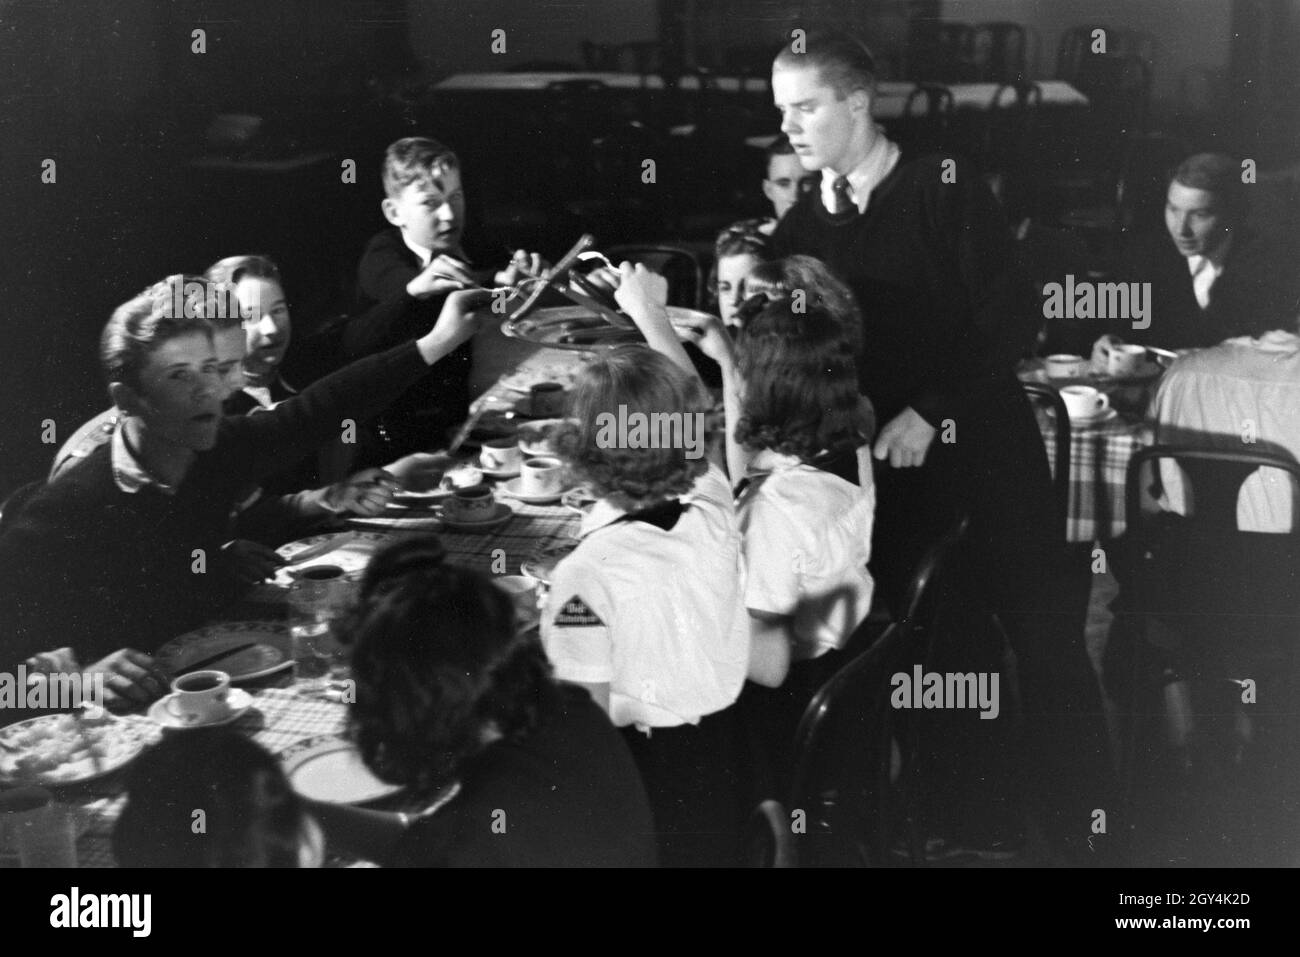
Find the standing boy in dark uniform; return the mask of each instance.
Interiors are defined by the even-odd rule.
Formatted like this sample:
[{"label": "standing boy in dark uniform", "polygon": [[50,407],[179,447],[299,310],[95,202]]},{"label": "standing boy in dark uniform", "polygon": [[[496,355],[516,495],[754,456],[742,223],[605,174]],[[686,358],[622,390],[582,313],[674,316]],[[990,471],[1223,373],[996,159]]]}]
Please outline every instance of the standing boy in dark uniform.
[{"label": "standing boy in dark uniform", "polygon": [[875,67],[868,49],[848,36],[808,35],[800,53],[786,46],[773,62],[773,93],[785,132],[806,170],[821,170],[821,184],[785,215],[772,238],[775,255],[807,254],[823,260],[855,291],[863,314],[864,357],[859,366],[862,392],[872,400],[880,430],[874,445],[878,500],[871,568],[895,612],[920,558],[962,512],[971,515],[970,548],[981,587],[1009,630],[1018,657],[1033,780],[1044,784],[1049,830],[1085,841],[1098,783],[1105,778],[1105,743],[1096,684],[1083,647],[1083,622],[1060,614],[1048,597],[1048,578],[1060,536],[1042,438],[1014,371],[1015,362],[1032,342],[1037,325],[1031,288],[1010,265],[1010,238],[992,195],[973,166],[953,157],[929,156],[905,161],[870,116]]}]

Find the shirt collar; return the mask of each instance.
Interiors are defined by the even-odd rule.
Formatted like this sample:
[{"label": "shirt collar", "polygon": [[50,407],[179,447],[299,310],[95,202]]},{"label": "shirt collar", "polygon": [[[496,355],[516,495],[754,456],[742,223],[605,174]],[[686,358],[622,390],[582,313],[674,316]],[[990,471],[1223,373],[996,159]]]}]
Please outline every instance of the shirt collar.
[{"label": "shirt collar", "polygon": [[176,495],[176,488],[160,481],[150,474],[132,453],[125,439],[125,427],[119,426],[113,433],[111,441],[111,462],[115,484],[124,493],[133,494],[148,486],[153,486],[165,494]]},{"label": "shirt collar", "polygon": [[613,523],[627,514],[627,510],[615,505],[607,499],[600,499],[586,512],[579,527],[578,538],[581,539],[597,530]]},{"label": "shirt collar", "polygon": [[427,267],[434,257],[431,249],[417,245],[408,238],[404,231],[401,231],[401,238],[406,247],[419,258],[420,262],[421,268]]},{"label": "shirt collar", "polygon": [[802,460],[798,456],[781,454],[769,449],[763,449],[756,453],[751,460],[746,471],[748,476],[775,471],[780,471],[797,467],[802,464]]},{"label": "shirt collar", "polygon": [[1201,269],[1203,263],[1207,263],[1217,274],[1223,271],[1225,261],[1233,240],[1233,236],[1230,231],[1220,244],[1214,254],[1209,256],[1195,255],[1188,257],[1188,265],[1189,271],[1194,277]]},{"label": "shirt collar", "polygon": [[[876,126],[875,142],[861,162],[846,174],[849,181],[851,197],[861,213],[865,211],[872,193],[894,169],[900,157],[899,147],[889,139],[881,127]],[[827,211],[834,208],[833,185],[839,174],[825,167],[822,171],[822,200]]]}]

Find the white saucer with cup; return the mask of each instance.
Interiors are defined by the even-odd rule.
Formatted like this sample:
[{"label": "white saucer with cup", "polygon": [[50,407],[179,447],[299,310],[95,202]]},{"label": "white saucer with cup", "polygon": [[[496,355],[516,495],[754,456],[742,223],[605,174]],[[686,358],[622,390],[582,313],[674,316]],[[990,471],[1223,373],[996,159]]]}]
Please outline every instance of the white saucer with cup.
[{"label": "white saucer with cup", "polygon": [[1111,377],[1120,378],[1130,377],[1138,374],[1147,363],[1147,351],[1144,346],[1127,344],[1112,346],[1107,355],[1107,372]]},{"label": "white saucer with cup", "polygon": [[230,677],[226,672],[215,670],[201,670],[177,677],[172,683],[172,694],[161,700],[162,708],[169,717],[181,726],[195,726],[223,722],[232,715]]},{"label": "white saucer with cup", "polygon": [[1055,354],[1047,356],[1044,360],[1044,368],[1050,379],[1082,378],[1087,375],[1089,368],[1089,361],[1082,356],[1069,354]]},{"label": "white saucer with cup", "polygon": [[1080,385],[1073,385],[1060,389],[1060,395],[1066,407],[1069,417],[1073,421],[1090,421],[1105,415],[1109,410],[1109,399],[1106,394],[1093,387]]},{"label": "white saucer with cup", "polygon": [[563,492],[564,468],[563,464],[558,458],[542,456],[525,459],[522,464],[518,486],[520,497],[529,498],[557,497]]},{"label": "white saucer with cup", "polygon": [[443,502],[443,515],[448,520],[457,523],[472,523],[492,520],[497,514],[495,497],[491,488],[486,485],[481,484],[467,488],[458,489]]}]

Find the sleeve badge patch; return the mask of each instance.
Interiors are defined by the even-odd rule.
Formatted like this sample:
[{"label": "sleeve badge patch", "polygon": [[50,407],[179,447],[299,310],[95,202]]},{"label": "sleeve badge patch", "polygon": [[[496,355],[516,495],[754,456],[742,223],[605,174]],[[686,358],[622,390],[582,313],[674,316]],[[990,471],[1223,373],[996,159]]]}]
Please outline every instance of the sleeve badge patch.
[{"label": "sleeve badge patch", "polygon": [[558,627],[585,627],[599,626],[603,627],[604,623],[579,596],[573,595],[562,607],[554,619],[554,625]]}]

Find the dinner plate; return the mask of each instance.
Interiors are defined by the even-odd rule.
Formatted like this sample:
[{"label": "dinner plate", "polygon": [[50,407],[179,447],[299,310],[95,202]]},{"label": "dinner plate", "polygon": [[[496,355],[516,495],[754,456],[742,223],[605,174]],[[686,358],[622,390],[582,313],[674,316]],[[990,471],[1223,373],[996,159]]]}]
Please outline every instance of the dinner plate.
[{"label": "dinner plate", "polygon": [[529,559],[521,563],[521,571],[524,575],[535,579],[544,584],[549,585],[555,568],[561,560],[577,548],[579,542],[575,539],[567,539],[546,546],[539,550]]},{"label": "dinner plate", "polygon": [[382,532],[358,530],[317,535],[280,546],[276,551],[283,558],[291,562],[296,554],[331,540],[339,541],[339,547],[316,556],[309,561],[292,569],[282,568],[278,569],[273,579],[275,584],[287,587],[295,582],[303,569],[318,565],[331,565],[340,567],[346,573],[364,570],[374,552],[389,539]]},{"label": "dinner plate", "polygon": [[220,718],[199,723],[188,723],[168,710],[167,702],[176,697],[175,692],[158,700],[149,708],[148,717],[167,730],[193,730],[223,726],[233,723],[249,711],[253,703],[253,698],[248,692],[237,688],[231,690],[228,700],[230,710],[226,715]]},{"label": "dinner plate", "polygon": [[573,490],[558,490],[552,493],[525,495],[520,488],[522,479],[515,479],[506,483],[501,487],[504,493],[527,504],[536,504],[536,505],[553,503],[561,500],[564,495]]},{"label": "dinner plate", "polygon": [[351,741],[337,734],[326,734],[304,739],[280,752],[278,757],[292,787],[301,796],[330,803],[355,805],[376,801],[402,791],[402,786],[380,780],[364,764],[359,752]]},{"label": "dinner plate", "polygon": [[492,517],[484,520],[474,521],[460,521],[449,518],[444,514],[441,519],[445,527],[451,530],[461,532],[475,532],[493,529],[500,526],[514,517],[514,511],[507,503],[497,502]]},{"label": "dinner plate", "polygon": [[166,643],[155,654],[155,661],[166,672],[173,675],[217,654],[224,649],[232,649],[255,642],[252,647],[213,662],[210,667],[229,673],[232,682],[252,681],[278,673],[291,667],[293,662],[289,629],[285,624],[265,621],[242,621],[217,624],[186,633]]},{"label": "dinner plate", "polygon": [[51,786],[70,786],[99,779],[122,769],[159,738],[161,731],[153,721],[138,715],[112,716],[106,714],[100,719],[84,718],[80,724],[76,716],[69,714],[52,714],[29,719],[0,729],[0,783]]}]

